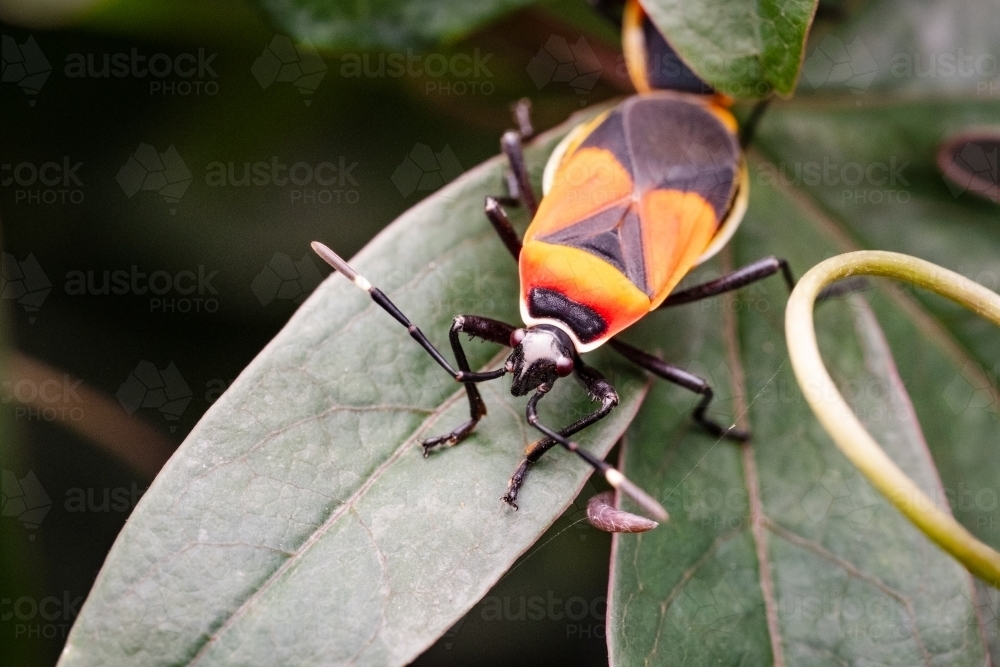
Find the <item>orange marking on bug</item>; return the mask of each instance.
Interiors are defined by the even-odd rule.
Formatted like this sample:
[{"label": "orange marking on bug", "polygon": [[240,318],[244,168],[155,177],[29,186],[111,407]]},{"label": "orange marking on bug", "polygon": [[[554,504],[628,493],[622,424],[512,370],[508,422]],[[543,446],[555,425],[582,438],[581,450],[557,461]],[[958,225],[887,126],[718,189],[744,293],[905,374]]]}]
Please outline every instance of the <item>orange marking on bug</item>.
[{"label": "orange marking on bug", "polygon": [[650,309],[650,299],[616,268],[593,254],[577,248],[536,241],[530,241],[523,246],[519,262],[522,296],[526,300],[531,288],[545,288],[557,291],[574,301],[590,307],[604,319],[608,326],[600,340],[605,340],[625,329],[648,313]]},{"label": "orange marking on bug", "polygon": [[641,213],[643,240],[643,248],[647,280],[653,293],[651,308],[656,308],[691,269],[712,240],[718,228],[719,222],[712,207],[697,193],[672,190],[655,190],[644,195],[641,201]]},{"label": "orange marking on bug", "polygon": [[622,45],[628,73],[634,86],[639,93],[648,93],[652,91],[648,78],[646,68],[646,52],[645,39],[642,28],[645,12],[636,0],[630,0],[626,5],[623,12],[622,27]]},{"label": "orange marking on bug", "polygon": [[552,189],[542,200],[539,209],[524,238],[525,244],[538,236],[544,236],[568,227],[614,205],[631,199],[634,187],[631,175],[625,167],[621,165],[610,151],[588,147],[577,151],[565,158],[556,174]]},{"label": "orange marking on bug", "polygon": [[713,114],[734,134],[738,134],[738,123],[736,119],[727,107],[732,104],[732,99],[720,94],[715,94],[704,107]]}]

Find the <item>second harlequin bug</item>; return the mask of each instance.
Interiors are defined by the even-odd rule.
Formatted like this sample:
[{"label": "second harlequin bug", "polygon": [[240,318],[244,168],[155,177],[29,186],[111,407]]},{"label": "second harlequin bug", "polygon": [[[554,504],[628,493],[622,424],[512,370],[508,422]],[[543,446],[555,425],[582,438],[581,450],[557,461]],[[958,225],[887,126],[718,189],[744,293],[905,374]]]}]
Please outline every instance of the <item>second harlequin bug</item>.
[{"label": "second harlequin bug", "polygon": [[[572,130],[554,150],[545,168],[541,202],[533,192],[522,151],[522,140],[533,135],[526,101],[518,104],[515,114],[520,130],[505,132],[500,145],[509,162],[508,197],[486,197],[485,213],[519,266],[521,327],[472,314],[455,316],[449,335],[457,369],[380,290],[372,285],[325,245],[312,243],[316,253],[370,295],[457,381],[466,386],[471,418],[448,433],[422,441],[425,457],[436,445],[454,445],[466,438],[487,411],[476,384],[512,375],[511,394],[527,396],[526,418],[544,437],[527,448],[526,456],[510,479],[502,500],[517,510],[516,498],[531,465],[556,443],[577,454],[659,521],[668,518],[663,506],[622,474],[569,439],[573,434],[607,416],[620,401],[614,387],[598,370],[586,364],[580,356],[605,344],[652,374],[701,395],[692,418],[713,436],[744,442],[750,434],[720,425],[705,414],[714,394],[706,380],[614,338],[649,312],[722,294],[780,272],[791,289],[795,283],[786,260],[770,256],[712,281],[675,292],[675,287],[692,269],[717,253],[730,240],[748,207],[749,183],[736,121],[727,108],[729,100],[715,92],[680,61],[635,0],[629,0],[622,24],[629,74],[640,93]],[[600,408],[558,431],[538,420],[537,405],[559,378],[574,374]],[[513,348],[503,367],[483,372],[471,371],[458,334],[462,333]],[[503,210],[503,205],[525,205],[532,220],[521,240]],[[673,57],[670,68],[657,66]]]}]

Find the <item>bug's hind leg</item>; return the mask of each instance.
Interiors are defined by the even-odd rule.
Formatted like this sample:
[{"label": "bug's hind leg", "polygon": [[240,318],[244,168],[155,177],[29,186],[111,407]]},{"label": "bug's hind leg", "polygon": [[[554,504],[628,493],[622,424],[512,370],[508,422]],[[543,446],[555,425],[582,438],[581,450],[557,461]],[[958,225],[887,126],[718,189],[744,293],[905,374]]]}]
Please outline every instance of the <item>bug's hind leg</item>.
[{"label": "bug's hind leg", "polygon": [[[463,373],[471,372],[459,335],[462,331],[473,337],[478,337],[491,342],[508,345],[514,326],[493,319],[472,315],[460,315],[454,318],[449,334],[449,338],[455,357],[460,369]],[[475,383],[465,383],[470,406],[470,419],[446,434],[426,439],[421,442],[425,456],[429,455],[431,448],[440,445],[456,445],[471,434],[480,419],[487,414],[487,410]]]},{"label": "bug's hind leg", "polygon": [[[770,256],[756,261],[721,277],[671,294],[658,308],[667,308],[705,299],[738,289],[780,273],[789,291],[794,289],[796,282],[787,260],[774,256]],[[865,278],[853,277],[838,281],[821,291],[817,298],[817,303],[867,289],[871,286]]]},{"label": "bug's hind leg", "polygon": [[795,285],[795,280],[788,263],[785,259],[772,256],[759,260],[714,280],[685,289],[671,294],[658,308],[666,308],[704,299],[737,289],[764,279],[780,272],[790,293]]},{"label": "bug's hind leg", "polygon": [[533,217],[537,209],[538,200],[531,184],[523,151],[522,142],[534,135],[534,131],[530,118],[530,101],[524,97],[514,105],[514,117],[519,129],[506,131],[501,139],[501,149],[508,160],[508,169],[506,176],[508,195],[496,198],[501,203],[508,206],[524,205]]},{"label": "bug's hind leg", "polygon": [[[618,394],[609,381],[597,370],[584,364],[581,360],[576,360],[574,371],[592,399],[601,403],[600,408],[558,431],[560,436],[567,437],[606,417],[619,402]],[[557,443],[554,439],[546,437],[529,445],[526,449],[526,456],[508,482],[508,489],[502,500],[513,508],[517,509],[516,501],[518,494],[530,467]]]},{"label": "bug's hind leg", "polygon": [[611,347],[635,364],[661,378],[694,392],[702,397],[692,414],[693,419],[708,432],[718,438],[724,438],[740,442],[750,439],[750,433],[731,427],[725,427],[706,416],[707,409],[714,397],[714,393],[707,381],[672,364],[667,363],[656,357],[617,340],[613,339],[609,343]]},{"label": "bug's hind leg", "polygon": [[509,161],[506,176],[508,195],[495,197],[487,196],[485,200],[485,213],[510,253],[517,261],[522,245],[519,237],[502,206],[519,206],[523,203],[533,218],[537,208],[537,198],[531,185],[522,147],[522,140],[530,137],[535,133],[530,120],[530,102],[526,97],[514,104],[514,116],[518,126],[518,130],[510,130],[504,134],[501,140],[501,149]]},{"label": "bug's hind leg", "polygon": [[485,213],[507,249],[511,253],[515,260],[518,260],[522,246],[521,240],[502,207],[496,198],[488,196],[485,199]]}]

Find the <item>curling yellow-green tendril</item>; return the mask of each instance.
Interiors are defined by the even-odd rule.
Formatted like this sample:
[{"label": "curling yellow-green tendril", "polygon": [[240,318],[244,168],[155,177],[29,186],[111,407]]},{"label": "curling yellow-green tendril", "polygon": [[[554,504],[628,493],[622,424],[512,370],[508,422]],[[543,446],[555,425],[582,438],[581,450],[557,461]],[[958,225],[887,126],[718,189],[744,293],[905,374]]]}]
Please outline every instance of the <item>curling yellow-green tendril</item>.
[{"label": "curling yellow-green tendril", "polygon": [[786,310],[785,327],[791,362],[798,382],[815,415],[840,449],[884,496],[932,540],[962,563],[969,571],[995,587],[1000,588],[1000,553],[975,538],[948,513],[937,506],[884,452],[863,426],[836,388],[821,359],[814,330],[813,309],[817,295],[826,286],[843,278],[861,275],[881,276],[904,280],[952,299],[1000,326],[1000,295],[937,265],[903,254],[879,251],[858,251],[837,256],[820,263],[803,276],[792,293]]}]

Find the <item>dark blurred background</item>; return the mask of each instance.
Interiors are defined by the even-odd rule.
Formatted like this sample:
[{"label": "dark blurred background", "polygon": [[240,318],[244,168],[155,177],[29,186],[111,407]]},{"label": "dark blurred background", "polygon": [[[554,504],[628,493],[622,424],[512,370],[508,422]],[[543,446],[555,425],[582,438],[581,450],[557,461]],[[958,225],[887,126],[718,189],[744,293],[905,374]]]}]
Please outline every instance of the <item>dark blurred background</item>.
[{"label": "dark blurred background", "polygon": [[[250,1],[166,2],[124,1],[105,3],[58,27],[43,16],[27,22],[7,4],[2,13],[3,82],[0,86],[0,222],[2,229],[3,382],[0,421],[3,498],[0,629],[4,665],[52,665],[113,540],[157,470],[216,398],[275,334],[327,271],[308,249],[309,240],[324,239],[349,257],[395,217],[449,180],[498,152],[498,138],[511,124],[510,103],[530,95],[538,128],[553,126],[577,109],[629,91],[615,29],[580,0],[550,3],[519,10],[452,43],[392,51],[319,51],[291,41]],[[610,538],[580,523],[584,501],[580,500],[481,604],[419,660],[419,664],[607,664],[603,620]],[[545,67],[568,46],[576,69],[570,82]],[[531,621],[523,605],[535,595],[553,610],[548,620]],[[409,58],[414,66],[400,77],[389,65]]]}]

